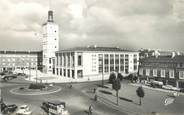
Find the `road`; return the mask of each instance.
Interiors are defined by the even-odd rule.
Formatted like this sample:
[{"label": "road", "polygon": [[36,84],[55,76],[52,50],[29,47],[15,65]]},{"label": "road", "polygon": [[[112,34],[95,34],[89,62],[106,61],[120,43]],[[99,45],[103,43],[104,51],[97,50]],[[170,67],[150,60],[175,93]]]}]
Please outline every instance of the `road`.
[{"label": "road", "polygon": [[45,95],[31,95],[33,96],[27,95],[17,95],[10,93],[10,90],[16,87],[24,86],[30,83],[22,79],[18,78],[18,79],[6,82],[1,82],[0,86],[2,90],[2,95],[3,99],[6,104],[15,104],[20,105],[25,104],[29,105],[32,111],[33,111],[33,115],[39,115],[43,114],[43,112],[40,108],[42,102],[48,100],[62,100],[66,102],[66,104],[67,108],[71,115],[87,115],[88,108],[91,104],[94,108],[94,112],[95,111],[94,115],[126,115],[126,113],[116,110],[111,108],[107,105],[102,104],[98,102],[96,102],[91,98],[93,94],[87,94],[83,92],[85,90],[83,89],[95,87],[99,82],[87,83],[73,84],[73,88],[66,87],[66,85],[64,84],[56,84],[56,85],[61,87],[63,89],[62,90],[56,93],[49,94]]},{"label": "road", "polygon": [[[184,96],[182,95],[175,97],[173,97],[173,94],[166,92],[165,92],[143,88],[145,93],[145,97],[142,100],[142,106],[139,105],[139,99],[136,94],[136,88],[137,90],[138,86],[133,86],[129,84],[123,82],[121,90],[119,92],[119,104],[118,108],[121,108],[122,111],[132,112],[134,114],[149,114],[153,112],[159,113],[159,115],[161,114],[168,115],[184,115],[184,108],[183,110],[184,104]],[[114,105],[116,104],[116,100],[115,91],[111,89],[111,85],[108,85],[109,88],[98,88],[98,95],[102,97],[102,100],[112,105]]]}]

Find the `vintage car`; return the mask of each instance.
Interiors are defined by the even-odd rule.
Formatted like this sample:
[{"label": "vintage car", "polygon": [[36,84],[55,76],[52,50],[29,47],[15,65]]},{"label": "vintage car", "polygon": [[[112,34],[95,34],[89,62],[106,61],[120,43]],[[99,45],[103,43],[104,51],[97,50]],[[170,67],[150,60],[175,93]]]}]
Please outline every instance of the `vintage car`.
[{"label": "vintage car", "polygon": [[18,109],[16,113],[16,115],[31,115],[32,111],[30,109],[28,105],[21,105]]},{"label": "vintage car", "polygon": [[53,115],[69,115],[69,113],[66,109],[66,105],[65,102],[57,100],[53,100],[55,101],[46,101],[42,103],[41,107],[44,111],[45,112],[50,115],[50,114]]}]

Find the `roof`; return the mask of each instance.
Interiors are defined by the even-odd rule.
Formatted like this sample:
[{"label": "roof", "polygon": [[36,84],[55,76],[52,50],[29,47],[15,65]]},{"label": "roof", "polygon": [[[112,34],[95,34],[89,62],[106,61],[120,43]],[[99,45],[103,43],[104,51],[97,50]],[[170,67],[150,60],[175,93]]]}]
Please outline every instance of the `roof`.
[{"label": "roof", "polygon": [[154,56],[142,59],[142,60],[139,61],[143,63],[150,62],[165,63],[184,63],[184,56],[182,55],[178,55],[173,57],[171,56],[160,56],[156,57]]},{"label": "roof", "polygon": [[0,54],[35,54],[42,53],[42,51],[17,51],[15,50],[16,51],[11,50],[13,51],[8,50],[10,51],[3,50],[5,51],[0,51]]},{"label": "roof", "polygon": [[57,53],[62,52],[64,52],[67,51],[65,52],[70,51],[102,51],[117,52],[137,52],[132,50],[127,50],[116,47],[99,47],[93,46],[95,47],[76,47],[62,50],[58,51]]}]

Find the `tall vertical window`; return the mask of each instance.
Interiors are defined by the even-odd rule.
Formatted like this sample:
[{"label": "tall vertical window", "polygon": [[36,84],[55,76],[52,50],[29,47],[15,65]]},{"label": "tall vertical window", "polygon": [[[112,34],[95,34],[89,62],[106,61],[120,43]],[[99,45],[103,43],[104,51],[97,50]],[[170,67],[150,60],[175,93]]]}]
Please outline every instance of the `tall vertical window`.
[{"label": "tall vertical window", "polygon": [[83,76],[83,71],[81,70],[77,70],[77,74],[78,78],[82,78]]},{"label": "tall vertical window", "polygon": [[114,55],[112,53],[110,56],[110,72],[114,71]]},{"label": "tall vertical window", "polygon": [[72,53],[71,56],[72,60],[71,58],[71,66],[74,67],[74,62],[75,64],[74,57],[74,53]]},{"label": "tall vertical window", "polygon": [[128,74],[129,72],[129,55],[127,53],[125,56],[125,73]]},{"label": "tall vertical window", "polygon": [[150,69],[146,69],[146,76],[149,76],[150,74]]},{"label": "tall vertical window", "polygon": [[143,75],[143,68],[140,68],[139,71],[139,75]]},{"label": "tall vertical window", "polygon": [[78,59],[77,57],[78,61],[78,66],[82,66],[82,54],[80,52],[78,55]]},{"label": "tall vertical window", "polygon": [[67,65],[69,68],[70,64],[70,53],[67,54],[67,60],[68,58],[67,62],[68,60]]},{"label": "tall vertical window", "polygon": [[184,71],[179,71],[179,79],[184,79]]},{"label": "tall vertical window", "polygon": [[120,56],[120,71],[123,72],[124,70],[124,55],[122,53]]},{"label": "tall vertical window", "polygon": [[116,54],[115,57],[115,71],[118,72],[119,72],[119,55]]},{"label": "tall vertical window", "polygon": [[153,76],[156,77],[157,77],[157,69],[153,69]]},{"label": "tall vertical window", "polygon": [[105,54],[104,60],[105,68],[105,72],[109,72],[109,55],[107,54]]},{"label": "tall vertical window", "polygon": [[64,60],[64,66],[66,66],[66,56],[67,55],[63,54]]},{"label": "tall vertical window", "polygon": [[165,70],[161,70],[161,77],[165,77]]},{"label": "tall vertical window", "polygon": [[50,57],[49,60],[49,64],[51,64],[52,59]]},{"label": "tall vertical window", "polygon": [[169,78],[174,78],[174,70],[169,70]]},{"label": "tall vertical window", "polygon": [[103,69],[103,55],[101,54],[99,54],[99,73],[102,73]]}]

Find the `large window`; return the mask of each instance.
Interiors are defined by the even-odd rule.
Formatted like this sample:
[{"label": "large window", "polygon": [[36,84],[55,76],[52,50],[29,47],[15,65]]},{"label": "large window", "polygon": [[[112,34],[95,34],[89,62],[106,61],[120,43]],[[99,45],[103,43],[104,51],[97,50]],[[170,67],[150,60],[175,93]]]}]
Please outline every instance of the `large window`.
[{"label": "large window", "polygon": [[101,54],[99,54],[99,73],[102,73],[103,69],[103,55]]},{"label": "large window", "polygon": [[150,76],[150,69],[146,69],[146,76]]},{"label": "large window", "polygon": [[81,70],[77,70],[77,74],[78,78],[82,78],[83,76],[83,71]]},{"label": "large window", "polygon": [[124,70],[124,55],[122,53],[120,56],[120,71],[123,72]]},{"label": "large window", "polygon": [[140,68],[139,71],[139,75],[143,75],[143,68]]},{"label": "large window", "polygon": [[110,56],[110,72],[114,71],[114,55],[112,53]]},{"label": "large window", "polygon": [[156,77],[157,77],[157,69],[153,69],[153,76]]},{"label": "large window", "polygon": [[179,79],[184,79],[184,71],[180,71],[179,74]]},{"label": "large window", "polygon": [[119,72],[119,55],[115,55],[115,71],[118,72]]},{"label": "large window", "polygon": [[174,78],[174,70],[169,70],[169,78]]},{"label": "large window", "polygon": [[104,61],[105,67],[105,72],[109,72],[109,55],[107,54],[106,53],[104,59],[105,57]]},{"label": "large window", "polygon": [[82,66],[82,54],[80,52],[78,55],[78,66]]},{"label": "large window", "polygon": [[161,77],[165,77],[165,70],[161,70]]},{"label": "large window", "polygon": [[68,52],[67,57],[67,66],[70,67],[70,54]]}]

